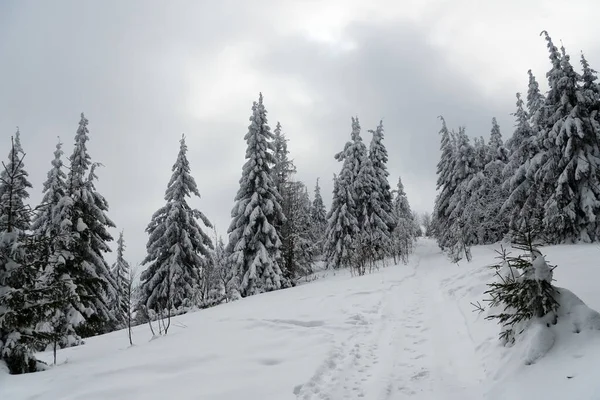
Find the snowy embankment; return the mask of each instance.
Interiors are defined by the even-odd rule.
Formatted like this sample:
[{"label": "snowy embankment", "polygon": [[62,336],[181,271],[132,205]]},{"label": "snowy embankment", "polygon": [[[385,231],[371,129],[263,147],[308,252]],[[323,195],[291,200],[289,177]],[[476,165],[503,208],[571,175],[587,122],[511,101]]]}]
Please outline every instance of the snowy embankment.
[{"label": "snowy embankment", "polygon": [[[582,329],[580,334],[573,333],[568,324],[556,325],[557,339],[549,353],[531,365],[526,365],[527,336],[512,348],[501,347],[497,339],[499,329],[495,323],[485,320],[485,315],[472,312],[471,302],[480,301],[493,272],[484,266],[495,262],[494,246],[473,248],[473,263],[450,264],[431,240],[421,240],[409,265],[389,266],[365,277],[350,277],[345,271],[293,289],[270,293],[178,317],[168,335],[151,341],[148,326],[137,327],[134,332],[135,347],[129,347],[125,331],[89,339],[86,345],[60,351],[58,357],[60,365],[42,373],[12,376],[0,371],[0,399],[166,399],[341,399],[533,399],[600,399],[600,382],[596,379],[600,365],[600,332]],[[556,285],[570,289],[592,308],[600,309],[599,272],[595,261],[600,254],[596,245],[543,247],[549,263],[560,265],[555,271]],[[43,359],[50,360],[51,354],[43,354]]]}]

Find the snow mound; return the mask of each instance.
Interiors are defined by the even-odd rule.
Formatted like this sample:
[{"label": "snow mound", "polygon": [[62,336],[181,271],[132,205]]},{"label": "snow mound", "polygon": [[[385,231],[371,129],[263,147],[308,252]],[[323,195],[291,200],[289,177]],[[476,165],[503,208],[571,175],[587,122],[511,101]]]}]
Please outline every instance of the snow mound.
[{"label": "snow mound", "polygon": [[560,305],[555,319],[551,316],[534,321],[527,331],[521,337],[515,347],[523,349],[524,360],[525,365],[531,365],[551,351],[555,345],[559,346],[573,342],[584,341],[588,340],[590,335],[599,335],[591,331],[600,331],[600,313],[590,308],[578,297],[572,292],[563,288],[557,288],[559,293],[556,299]]}]

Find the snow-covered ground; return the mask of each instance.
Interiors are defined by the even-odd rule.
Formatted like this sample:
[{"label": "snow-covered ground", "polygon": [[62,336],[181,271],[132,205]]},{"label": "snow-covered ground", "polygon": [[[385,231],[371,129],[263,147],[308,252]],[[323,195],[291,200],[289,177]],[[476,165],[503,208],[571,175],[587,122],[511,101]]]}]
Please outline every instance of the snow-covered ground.
[{"label": "snow-covered ground", "polygon": [[[145,399],[278,400],[293,399],[372,400],[395,399],[600,399],[600,335],[598,331],[567,332],[547,355],[532,365],[525,365],[526,340],[512,348],[501,347],[497,339],[498,327],[473,309],[470,303],[481,299],[493,272],[483,266],[494,263],[494,246],[474,247],[472,263],[451,264],[431,240],[420,240],[410,264],[387,267],[365,277],[351,277],[344,271],[296,288],[260,295],[176,318],[169,335],[151,341],[148,326],[137,327],[134,332],[135,346],[129,347],[125,331],[89,339],[86,345],[59,351],[60,365],[42,373],[12,376],[0,371],[0,399]],[[600,247],[592,245],[543,247],[549,263],[559,265],[555,272],[556,284],[571,290],[594,309],[600,309],[599,270]]]}]

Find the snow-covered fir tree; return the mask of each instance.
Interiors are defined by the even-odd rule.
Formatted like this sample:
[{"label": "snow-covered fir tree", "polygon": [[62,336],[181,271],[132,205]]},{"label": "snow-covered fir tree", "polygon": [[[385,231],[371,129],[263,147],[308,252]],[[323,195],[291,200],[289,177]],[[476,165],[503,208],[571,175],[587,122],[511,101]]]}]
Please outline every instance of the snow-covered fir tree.
[{"label": "snow-covered fir tree", "polygon": [[[363,165],[368,159],[368,150],[361,137],[361,127],[358,117],[354,117],[352,121],[351,141],[347,143],[343,153],[336,154],[336,159],[345,161],[348,160],[348,166],[352,172],[350,181],[352,194],[355,201],[355,206],[353,210],[358,222],[359,226],[363,223],[363,219],[367,217],[364,213],[364,204],[370,195],[368,183],[363,179],[358,179]],[[364,177],[370,177],[372,174],[363,174]]]},{"label": "snow-covered fir tree", "polygon": [[[275,162],[271,171],[273,177],[273,181],[281,197],[281,205],[284,219],[280,221],[275,221],[274,225],[280,238],[282,244],[281,249],[281,255],[282,261],[280,265],[284,277],[283,281],[284,285],[290,284],[294,284],[296,276],[299,271],[297,267],[295,247],[296,235],[299,233],[294,231],[297,221],[295,219],[299,218],[298,211],[299,190],[304,190],[298,187],[298,182],[293,181],[293,176],[296,172],[296,168],[293,162],[289,157],[289,151],[287,147],[288,140],[282,130],[281,124],[278,121],[276,127],[273,133],[273,142]],[[301,185],[303,189],[305,185]]]},{"label": "snow-covered fir tree", "polygon": [[113,308],[115,316],[122,326],[125,326],[130,308],[130,296],[129,292],[131,288],[131,284],[129,281],[131,273],[131,267],[127,260],[124,258],[125,244],[123,232],[122,230],[117,241],[117,257],[111,271],[116,284],[116,295],[113,301]]},{"label": "snow-covered fir tree", "polygon": [[36,326],[40,319],[38,305],[40,304],[35,289],[38,273],[28,253],[26,232],[30,224],[30,211],[25,203],[29,196],[28,189],[32,187],[23,163],[24,154],[20,141],[19,130],[12,141],[7,163],[3,163],[3,169],[0,173],[0,360],[5,362],[10,373],[15,374],[38,371],[38,363],[34,354],[41,341]]},{"label": "snow-covered fir tree", "polygon": [[527,104],[526,104],[528,113],[531,119],[531,123],[533,127],[535,132],[537,132],[538,122],[544,118],[544,110],[545,96],[541,92],[538,83],[532,70],[528,70],[529,82],[528,80]]},{"label": "snow-covered fir tree", "polygon": [[[581,88],[584,95],[585,102],[592,104],[597,104],[600,100],[600,87],[597,82],[597,71],[591,68],[584,54],[582,52],[580,61],[582,68],[582,76],[581,74],[582,84]],[[590,116],[595,122],[598,118],[599,110],[591,106]]]},{"label": "snow-covered fir tree", "polygon": [[351,186],[349,182],[351,178],[351,171],[346,165],[346,160],[339,176],[334,176],[333,195],[332,204],[328,214],[328,224],[326,233],[325,250],[325,259],[329,268],[343,268],[351,266],[352,260],[354,253],[354,237],[359,231],[358,222],[352,211],[354,204],[354,200],[352,196]]},{"label": "snow-covered fir tree", "polygon": [[455,143],[456,149],[454,167],[452,173],[452,179],[456,184],[456,188],[450,198],[448,210],[451,223],[453,224],[462,219],[462,213],[471,195],[468,185],[472,176],[477,172],[477,166],[475,163],[475,150],[464,127],[460,127],[456,135],[456,139]]},{"label": "snow-covered fir tree", "polygon": [[433,234],[436,238],[439,245],[442,249],[446,248],[450,242],[450,225],[449,212],[450,200],[456,188],[456,182],[453,178],[454,166],[456,162],[455,155],[456,151],[455,140],[455,135],[449,130],[443,117],[439,117],[442,122],[442,127],[439,133],[441,135],[440,146],[441,155],[437,167],[437,181],[436,188],[439,192],[436,197],[432,219]]},{"label": "snow-covered fir tree", "polygon": [[[539,201],[539,194],[535,188],[535,182],[530,170],[531,160],[537,153],[538,149],[536,136],[531,123],[529,113],[525,110],[521,96],[517,93],[517,111],[513,114],[516,120],[515,130],[511,138],[507,143],[509,151],[509,158],[503,172],[504,178],[503,188],[508,193],[500,212],[508,215],[508,223],[511,231],[520,231],[525,229],[524,224],[533,224],[538,227],[541,222],[541,216],[543,212],[543,208]],[[535,105],[540,93],[535,80],[530,72],[530,102]]]},{"label": "snow-covered fir tree", "polygon": [[517,111],[513,114],[516,119],[516,127],[512,137],[508,142],[509,158],[505,171],[505,181],[503,185],[508,194],[501,211],[509,213],[509,227],[514,233],[529,229],[541,230],[544,210],[542,195],[534,178],[535,169],[534,158],[539,152],[538,134],[540,130],[540,123],[543,122],[545,109],[544,107],[545,99],[544,95],[540,93],[539,84],[530,69],[528,73],[529,79],[527,97],[527,110],[524,109],[522,100],[517,95]]},{"label": "snow-covered fir tree", "polygon": [[205,293],[204,298],[204,305],[209,306],[218,304],[229,299],[229,285],[232,278],[231,271],[228,267],[228,255],[226,251],[225,245],[222,237],[218,236],[215,231],[215,245],[211,255],[211,262],[208,270],[203,277],[206,282],[204,286]]},{"label": "snow-covered fir tree", "polygon": [[66,175],[63,169],[62,157],[64,153],[62,149],[62,143],[59,139],[54,152],[54,157],[51,163],[51,168],[47,175],[47,179],[43,185],[43,198],[38,212],[32,222],[31,229],[35,232],[35,236],[44,238],[53,239],[58,235],[60,228],[57,224],[57,220],[53,217],[53,213],[61,198],[66,195],[67,189],[65,181]]},{"label": "snow-covered fir tree", "polygon": [[271,172],[273,177],[273,181],[278,191],[282,194],[286,183],[290,181],[291,177],[296,173],[296,168],[292,160],[289,159],[289,153],[287,145],[288,139],[282,131],[282,127],[279,121],[277,122],[276,127],[273,132],[273,154],[275,160]]},{"label": "snow-covered fir tree", "polygon": [[375,261],[382,258],[386,252],[390,247],[389,234],[388,230],[389,224],[381,218],[383,211],[381,206],[380,193],[378,190],[378,184],[372,162],[368,155],[365,155],[360,167],[359,173],[355,181],[356,195],[358,207],[356,208],[359,232],[355,239],[355,254],[353,266],[360,276],[366,272],[367,266],[371,270],[375,265]]},{"label": "snow-covered fir tree", "polygon": [[311,224],[311,205],[307,190],[304,184],[300,182],[288,182],[283,201],[286,212],[286,224],[288,231],[284,245],[287,249],[283,254],[283,261],[286,271],[290,271],[290,278],[295,280],[312,273],[312,264],[314,260],[314,256],[315,248],[314,244],[316,240],[313,234],[313,230]]},{"label": "snow-covered fir tree", "polygon": [[319,183],[319,179],[317,179],[314,191],[314,196],[311,208],[310,206],[311,217],[312,235],[315,241],[314,249],[315,251],[315,255],[319,255],[324,252],[325,235],[327,228],[327,212],[321,193],[321,189]]},{"label": "snow-covered fir tree", "polygon": [[344,159],[347,159],[352,172],[352,180],[351,189],[354,200],[354,207],[352,210],[356,218],[358,226],[358,234],[353,238],[354,242],[354,267],[358,268],[358,273],[364,273],[367,262],[371,264],[375,257],[374,249],[372,245],[374,237],[372,232],[375,228],[371,223],[370,215],[371,213],[370,206],[373,189],[377,187],[373,165],[369,157],[368,150],[361,137],[361,129],[358,117],[353,119],[353,126],[351,139],[344,152]]},{"label": "snow-covered fir tree", "polygon": [[483,170],[485,178],[485,183],[481,188],[479,192],[485,203],[484,229],[485,235],[483,240],[480,244],[497,242],[502,239],[508,230],[508,220],[506,215],[500,211],[504,202],[507,197],[507,192],[503,187],[504,176],[503,175],[504,169],[508,160],[508,151],[504,145],[499,125],[494,117],[492,120],[492,129],[488,149],[488,153],[487,162]]},{"label": "snow-covered fir tree", "polygon": [[393,200],[393,214],[395,221],[394,229],[392,234],[393,256],[396,263],[398,258],[406,263],[413,248],[415,229],[414,230],[415,222],[404,188],[401,177],[399,177]]},{"label": "snow-covered fir tree", "polygon": [[449,196],[446,211],[448,228],[448,232],[442,232],[438,239],[443,248],[448,249],[451,257],[455,261],[459,261],[464,255],[468,260],[470,257],[469,246],[473,244],[474,238],[473,227],[469,225],[469,220],[468,215],[464,211],[468,206],[469,200],[472,196],[472,189],[470,185],[472,179],[477,173],[477,166],[475,162],[475,150],[468,136],[464,127],[460,127],[454,142],[454,160],[450,174],[450,178],[454,189]]},{"label": "snow-covered fir tree", "polygon": [[[475,141],[475,156],[473,166],[473,173],[467,188],[470,197],[463,213],[472,213],[466,216],[465,220],[469,230],[472,234],[470,242],[474,244],[482,244],[493,243],[502,239],[508,228],[506,214],[499,212],[506,198],[506,191],[502,186],[504,179],[504,170],[508,156],[507,151],[503,144],[500,128],[495,118],[492,118],[492,128],[489,142],[486,146],[482,141]],[[481,160],[481,149],[485,150],[484,158]]]},{"label": "snow-covered fir tree", "polygon": [[381,259],[386,255],[390,253],[392,231],[394,230],[396,222],[392,210],[392,193],[388,179],[389,173],[387,169],[388,153],[383,143],[384,135],[383,123],[381,120],[376,129],[370,131],[373,135],[369,150],[369,158],[373,171],[373,182],[374,186],[370,198],[369,215],[370,223],[374,228],[375,252],[377,259]]},{"label": "snow-covered fir tree", "polygon": [[470,239],[472,243],[484,243],[485,239],[485,227],[486,209],[487,205],[485,201],[481,196],[479,192],[484,192],[486,188],[486,177],[484,173],[484,169],[488,159],[489,148],[483,137],[475,137],[473,145],[474,154],[473,165],[473,173],[466,187],[466,189],[470,194],[462,213],[465,223],[471,234]]},{"label": "snow-covered fir tree", "polygon": [[[335,155],[336,160],[342,162],[342,168],[339,176],[334,177],[333,200],[328,215],[328,224],[326,233],[325,254],[327,265],[331,268],[341,268],[351,266],[355,253],[356,237],[360,231],[358,215],[358,210],[362,210],[361,204],[357,195],[355,182],[360,170],[361,162],[365,160],[366,154],[366,147],[360,137],[360,125],[357,118],[352,117],[352,126],[351,141],[346,143],[343,151]],[[365,192],[361,187],[361,192]]]},{"label": "snow-covered fir tree", "polygon": [[281,197],[272,178],[271,167],[275,164],[273,136],[267,121],[267,112],[263,103],[263,97],[261,92],[258,102],[253,103],[251,121],[245,138],[247,145],[246,156],[247,160],[243,167],[240,185],[231,214],[232,221],[228,230],[229,238],[228,251],[231,255],[230,261],[234,276],[238,277],[238,288],[240,295],[245,296],[275,290],[287,285],[280,267],[280,255],[281,241],[274,224],[278,221],[284,220],[281,204]]},{"label": "snow-covered fir tree", "polygon": [[183,307],[190,307],[203,272],[209,260],[213,246],[211,239],[204,231],[198,220],[209,229],[213,226],[203,213],[188,204],[188,198],[193,195],[201,197],[195,180],[191,174],[190,166],[187,156],[187,147],[184,136],[182,136],[177,158],[172,168],[172,174],[167,186],[164,197],[166,204],[154,213],[146,230],[149,236],[147,247],[147,254],[142,263],[148,267],[140,274],[142,301],[146,308],[155,312],[162,318],[168,318]]},{"label": "snow-covered fir tree", "polygon": [[0,214],[0,224],[15,230],[25,231],[29,229],[30,225],[30,211],[25,202],[29,197],[28,189],[32,188],[31,183],[27,180],[29,175],[25,169],[23,159],[25,155],[20,140],[20,132],[18,128],[12,140],[12,145],[8,157],[8,162],[2,166],[0,173],[0,199],[1,203]]},{"label": "snow-covered fir tree", "polygon": [[[516,257],[510,256],[505,250],[500,254],[501,263],[495,266],[499,280],[488,285],[490,289],[485,293],[489,295],[488,300],[493,314],[488,315],[487,319],[496,319],[501,326],[500,338],[504,344],[511,344],[515,342],[515,338],[524,332],[531,323],[536,320],[544,326],[550,326],[549,321],[555,324],[558,317],[557,312],[560,306],[557,300],[558,289],[552,285],[553,275],[553,267],[548,264],[537,246],[533,243],[534,231],[517,232],[514,238],[515,248],[526,252]],[[523,226],[532,226],[527,223]]]},{"label": "snow-covered fir tree", "polygon": [[114,297],[116,288],[109,266],[104,258],[104,254],[111,251],[108,243],[113,239],[107,229],[116,226],[107,216],[108,204],[104,197],[96,190],[94,183],[97,179],[95,171],[98,164],[92,162],[87,149],[87,143],[89,139],[88,121],[82,112],[75,138],[74,150],[70,158],[70,168],[67,178],[67,194],[58,202],[53,214],[61,228],[55,254],[56,264],[54,273],[59,277],[64,276],[66,281],[72,281],[70,303],[71,309],[65,311],[70,325],[77,327],[82,336],[89,336],[105,332],[113,328],[116,322],[110,308],[109,299]]}]

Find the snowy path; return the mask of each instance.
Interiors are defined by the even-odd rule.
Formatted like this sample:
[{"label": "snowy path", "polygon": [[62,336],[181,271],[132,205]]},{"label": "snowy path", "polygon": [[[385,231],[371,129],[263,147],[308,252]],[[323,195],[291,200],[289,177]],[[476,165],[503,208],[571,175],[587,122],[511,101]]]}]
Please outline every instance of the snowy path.
[{"label": "snowy path", "polygon": [[[69,400],[140,399],[281,400],[371,400],[432,399],[462,400],[600,398],[600,386],[597,382],[600,337],[580,335],[533,366],[526,366],[522,359],[523,348],[503,348],[498,341],[498,327],[473,311],[470,303],[481,300],[493,273],[487,266],[495,260],[494,246],[473,248],[474,262],[452,265],[431,240],[420,240],[408,265],[392,265],[362,277],[351,277],[347,271],[327,272],[327,276],[292,289],[277,291],[177,317],[168,335],[151,341],[148,326],[135,327],[133,335],[135,346],[130,347],[124,330],[89,339],[85,345],[58,351],[58,365],[43,373],[10,376],[0,370],[0,399],[23,400],[52,399]],[[548,247],[549,259],[561,266],[557,280],[583,294],[585,300],[600,309],[597,280],[597,246]],[[51,360],[51,354],[44,353],[41,358]]]},{"label": "snowy path", "polygon": [[380,297],[374,308],[361,309],[359,304],[348,304],[353,309],[358,310],[355,320],[364,321],[346,341],[337,344],[309,382],[296,388],[297,399],[398,399],[406,397],[413,399],[440,399],[447,398],[478,399],[482,397],[478,387],[482,379],[480,365],[474,364],[474,347],[466,322],[457,306],[443,298],[439,289],[439,280],[432,278],[440,266],[448,264],[433,242],[423,242],[417,248],[410,266],[412,273],[401,279],[389,281],[377,291],[369,294]]}]

